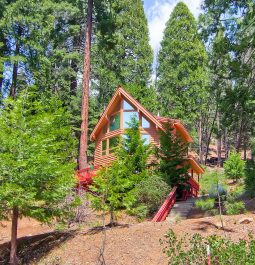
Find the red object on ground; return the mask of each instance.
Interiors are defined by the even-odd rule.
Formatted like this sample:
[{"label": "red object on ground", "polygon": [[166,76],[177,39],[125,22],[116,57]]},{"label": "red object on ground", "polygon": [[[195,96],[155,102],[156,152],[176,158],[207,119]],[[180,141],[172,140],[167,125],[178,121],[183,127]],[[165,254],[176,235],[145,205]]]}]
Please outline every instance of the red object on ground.
[{"label": "red object on ground", "polygon": [[175,186],[171,191],[166,199],[162,205],[159,210],[154,217],[152,221],[155,222],[160,222],[165,220],[169,212],[173,206],[176,200],[176,194],[177,186]]}]

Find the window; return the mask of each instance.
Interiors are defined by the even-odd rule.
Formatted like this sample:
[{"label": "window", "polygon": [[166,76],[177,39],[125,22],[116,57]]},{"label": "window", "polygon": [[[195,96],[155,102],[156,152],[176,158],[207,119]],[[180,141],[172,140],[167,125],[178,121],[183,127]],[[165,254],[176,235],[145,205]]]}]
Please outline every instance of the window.
[{"label": "window", "polygon": [[107,140],[103,140],[102,143],[102,156],[105,156],[106,155],[107,145]]},{"label": "window", "polygon": [[126,110],[134,110],[134,109],[127,101],[123,100],[123,109]]},{"label": "window", "polygon": [[123,112],[123,128],[129,128],[129,124],[131,121],[132,117],[137,118],[135,119],[139,120],[138,113],[134,111],[130,111],[132,112]]},{"label": "window", "polygon": [[142,118],[142,128],[150,128],[150,122],[146,119],[143,117]]},{"label": "window", "polygon": [[112,131],[116,130],[120,128],[120,113],[118,113],[110,117],[110,131]]},{"label": "window", "polygon": [[149,145],[150,143],[150,136],[147,134],[142,134],[142,136],[141,137],[144,142],[145,145]]},{"label": "window", "polygon": [[116,147],[117,147],[117,146],[119,142],[119,138],[117,137],[113,137],[109,139],[109,152],[110,154],[112,150]]}]

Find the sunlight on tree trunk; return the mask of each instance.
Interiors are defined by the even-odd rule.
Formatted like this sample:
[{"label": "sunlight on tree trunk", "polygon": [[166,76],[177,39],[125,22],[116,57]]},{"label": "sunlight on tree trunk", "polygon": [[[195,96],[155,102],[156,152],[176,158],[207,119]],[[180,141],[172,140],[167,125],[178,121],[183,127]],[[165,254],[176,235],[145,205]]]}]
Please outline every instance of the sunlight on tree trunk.
[{"label": "sunlight on tree trunk", "polygon": [[13,209],[12,222],[11,239],[11,245],[10,260],[10,264],[12,265],[16,265],[18,264],[17,251],[17,235],[18,217],[19,213],[18,211],[18,207],[14,207]]},{"label": "sunlight on tree trunk", "polygon": [[88,134],[88,106],[89,90],[90,68],[90,56],[91,46],[92,24],[92,16],[93,4],[93,0],[88,0],[87,18],[87,22],[85,34],[85,39],[84,58],[83,81],[82,105],[81,110],[81,116],[82,120],[81,127],[80,146],[79,153],[79,169],[83,169],[83,168],[87,167],[87,156]]}]

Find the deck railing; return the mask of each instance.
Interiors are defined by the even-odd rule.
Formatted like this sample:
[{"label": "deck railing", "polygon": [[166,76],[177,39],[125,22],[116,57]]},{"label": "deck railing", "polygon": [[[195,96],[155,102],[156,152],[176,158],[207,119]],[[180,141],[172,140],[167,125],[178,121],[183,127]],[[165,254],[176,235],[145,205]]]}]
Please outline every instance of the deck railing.
[{"label": "deck railing", "polygon": [[152,221],[155,222],[160,222],[165,220],[171,209],[175,203],[176,201],[176,193],[177,187],[175,186],[171,191],[166,199],[162,205],[159,210],[154,217]]}]

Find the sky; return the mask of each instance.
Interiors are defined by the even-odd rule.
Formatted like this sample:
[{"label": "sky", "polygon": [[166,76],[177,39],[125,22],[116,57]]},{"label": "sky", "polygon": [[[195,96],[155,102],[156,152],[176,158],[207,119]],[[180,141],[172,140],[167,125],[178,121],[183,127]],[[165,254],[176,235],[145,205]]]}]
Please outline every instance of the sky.
[{"label": "sky", "polygon": [[[146,14],[148,21],[150,36],[150,42],[155,54],[159,49],[161,40],[162,40],[164,28],[166,23],[169,18],[172,11],[174,7],[179,1],[180,0],[143,0]],[[203,0],[182,0],[189,8],[193,15],[197,18],[201,10],[200,7]]]}]

